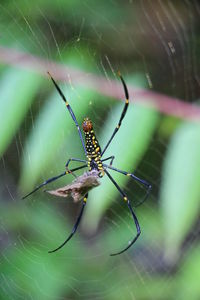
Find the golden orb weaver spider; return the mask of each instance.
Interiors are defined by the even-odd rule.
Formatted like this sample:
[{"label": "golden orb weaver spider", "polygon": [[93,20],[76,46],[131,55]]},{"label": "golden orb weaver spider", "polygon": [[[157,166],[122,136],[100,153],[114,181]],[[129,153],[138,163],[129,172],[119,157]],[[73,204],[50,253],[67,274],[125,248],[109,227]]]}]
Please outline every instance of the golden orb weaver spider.
[{"label": "golden orb weaver spider", "polygon": [[[50,178],[38,186],[32,191],[23,197],[24,199],[32,194],[42,187],[56,180],[61,177],[74,172],[81,169],[88,167],[90,172],[94,170],[98,171],[98,176],[101,177],[106,174],[110,180],[115,186],[126,203],[131,213],[134,222],[136,227],[137,233],[130,243],[122,250],[116,253],[110,255],[112,256],[120,254],[124,252],[132,246],[136,241],[140,235],[141,231],[139,223],[137,218],[132,208],[130,201],[124,192],[110,174],[107,170],[108,169],[115,171],[124,175],[129,176],[133,179],[144,185],[147,190],[145,197],[141,203],[145,201],[149,194],[151,190],[151,184],[144,180],[138,177],[131,173],[124,171],[118,169],[112,166],[115,157],[111,156],[103,159],[102,158],[105,152],[119,129],[124,118],[126,114],[129,103],[129,95],[127,87],[125,82],[123,78],[119,72],[118,74],[122,83],[124,90],[126,101],[118,123],[111,136],[107,143],[102,151],[94,132],[93,127],[92,121],[87,117],[83,119],[82,127],[85,137],[85,144],[84,142],[81,130],[79,126],[76,118],[72,109],[61,90],[49,72],[48,74],[59,94],[63,100],[77,128],[84,152],[85,152],[86,160],[84,160],[77,158],[69,158],[65,166],[67,170],[57,176]],[[71,233],[68,237],[60,246],[53,250],[49,251],[49,253],[55,252],[63,247],[72,237],[75,233],[81,220],[85,206],[86,206],[88,195],[88,191],[82,201],[82,207],[74,226]],[[68,167],[71,161],[74,161],[84,163],[84,164],[78,167],[69,170]],[[108,165],[103,162],[110,160],[110,164]]]}]

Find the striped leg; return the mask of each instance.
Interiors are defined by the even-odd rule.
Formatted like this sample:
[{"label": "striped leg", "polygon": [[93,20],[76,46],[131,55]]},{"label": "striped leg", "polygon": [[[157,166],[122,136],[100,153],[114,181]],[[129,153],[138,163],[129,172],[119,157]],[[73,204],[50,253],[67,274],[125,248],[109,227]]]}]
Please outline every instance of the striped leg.
[{"label": "striped leg", "polygon": [[127,87],[125,82],[123,78],[119,72],[119,76],[123,85],[124,90],[126,99],[124,107],[119,121],[118,124],[114,130],[114,131],[109,141],[108,141],[101,154],[102,157],[103,155],[111,142],[115,135],[119,129],[121,125],[122,121],[124,118],[126,114],[129,103],[129,96]]},{"label": "striped leg", "polygon": [[76,231],[81,220],[83,213],[85,207],[87,202],[88,195],[87,193],[83,200],[82,205],[82,207],[78,217],[74,226],[71,233],[68,237],[60,246],[53,250],[47,251],[50,253],[52,253],[58,251],[60,249],[72,238]]},{"label": "striped leg", "polygon": [[126,247],[122,250],[116,253],[109,255],[113,256],[121,254],[130,248],[136,241],[140,235],[141,233],[140,226],[137,218],[131,206],[129,199],[128,200],[125,193],[124,193],[116,182],[108,172],[108,171],[105,170],[105,172],[109,178],[118,190],[121,195],[126,203],[131,213],[136,227],[137,233],[133,240],[129,243],[127,247]]},{"label": "striped leg", "polygon": [[64,172],[59,175],[48,179],[38,186],[36,188],[26,195],[21,198],[24,199],[26,198],[38,190],[42,187],[62,177],[63,176],[64,176],[80,169],[88,167],[86,166],[88,165],[85,165],[78,167]]},{"label": "striped leg", "polygon": [[110,165],[103,164],[103,167],[108,168],[112,170],[127,176],[129,176],[136,181],[137,181],[145,186],[146,190],[147,188],[146,194],[142,200],[142,201],[138,203],[135,207],[139,206],[140,205],[144,202],[145,202],[149,195],[152,189],[152,185],[150,184],[146,181],[142,179],[141,179],[133,174],[131,173],[129,173],[125,171],[120,170]]},{"label": "striped leg", "polygon": [[63,100],[64,101],[67,108],[72,118],[75,123],[76,127],[77,127],[81,142],[86,156],[87,156],[87,154],[83,138],[81,131],[76,118],[73,112],[71,107],[67,101],[64,95],[59,87],[49,72],[47,72],[51,79],[55,87]]}]

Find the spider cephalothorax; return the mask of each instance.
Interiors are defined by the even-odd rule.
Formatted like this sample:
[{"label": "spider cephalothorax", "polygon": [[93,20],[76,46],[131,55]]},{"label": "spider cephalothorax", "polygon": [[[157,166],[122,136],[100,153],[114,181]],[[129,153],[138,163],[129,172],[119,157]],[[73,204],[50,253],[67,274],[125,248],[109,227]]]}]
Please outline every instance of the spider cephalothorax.
[{"label": "spider cephalothorax", "polygon": [[92,132],[90,131],[93,130],[93,125],[91,120],[87,117],[85,118],[84,119],[82,125],[82,126],[84,133],[88,132]]},{"label": "spider cephalothorax", "polygon": [[[113,178],[108,171],[109,168],[114,171],[130,177],[138,182],[142,184],[147,188],[147,192],[142,202],[146,199],[149,194],[151,189],[151,185],[146,181],[137,177],[132,173],[120,170],[112,166],[114,156],[112,156],[102,159],[103,156],[115,135],[119,129],[124,118],[126,114],[129,103],[129,96],[127,87],[121,75],[119,74],[124,90],[126,99],[119,121],[112,134],[110,138],[102,151],[98,142],[95,135],[93,128],[93,124],[89,118],[85,118],[82,125],[83,130],[85,137],[85,144],[83,138],[82,133],[76,118],[72,109],[61,90],[51,75],[48,73],[53,83],[64,102],[78,130],[79,135],[86,158],[86,161],[78,158],[71,158],[67,160],[65,172],[62,173],[45,181],[24,197],[25,198],[32,194],[40,188],[57,179],[68,174],[72,174],[76,171],[88,167],[90,172],[96,172],[96,177],[102,177],[105,173],[110,180],[118,190],[121,196],[126,203],[131,214],[136,227],[137,234],[128,245],[122,250],[118,252],[110,255],[115,255],[120,254],[124,252],[133,245],[138,238],[141,232],[139,223],[137,218],[132,208],[130,201],[127,197],[125,193],[118,184]],[[56,193],[62,194],[69,193],[69,189],[71,192],[71,188],[73,185],[73,193],[77,191],[77,183],[78,185],[78,197],[83,195],[82,207],[78,217],[71,233],[68,237],[60,246],[53,250],[49,253],[55,252],[64,246],[72,237],[75,233],[77,229],[83,214],[84,208],[87,202],[88,192],[92,187],[91,182],[86,184],[88,189],[82,188],[88,178],[88,174],[86,178],[83,176],[76,180],[76,183],[72,185],[56,190]],[[68,167],[71,161],[81,162],[83,165],[69,170]],[[110,160],[110,162],[108,165],[103,162]],[[95,179],[92,177],[93,181]]]}]

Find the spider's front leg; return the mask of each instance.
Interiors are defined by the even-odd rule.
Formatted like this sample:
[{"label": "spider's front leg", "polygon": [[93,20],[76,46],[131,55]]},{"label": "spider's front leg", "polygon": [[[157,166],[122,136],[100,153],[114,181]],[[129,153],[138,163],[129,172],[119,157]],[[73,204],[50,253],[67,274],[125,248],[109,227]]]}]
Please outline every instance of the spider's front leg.
[{"label": "spider's front leg", "polygon": [[121,114],[120,119],[111,136],[111,137],[104,148],[101,154],[103,157],[103,155],[107,149],[114,137],[118,131],[126,114],[129,104],[129,96],[128,89],[124,80],[119,71],[118,74],[121,80],[124,90],[126,100],[124,106],[123,110]]}]

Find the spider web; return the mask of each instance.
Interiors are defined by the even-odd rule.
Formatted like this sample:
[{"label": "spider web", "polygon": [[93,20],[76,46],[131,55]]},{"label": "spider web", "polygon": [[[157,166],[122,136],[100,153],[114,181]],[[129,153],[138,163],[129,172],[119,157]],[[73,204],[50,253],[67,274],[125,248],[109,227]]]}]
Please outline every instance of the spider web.
[{"label": "spider web", "polygon": [[[172,1],[122,1],[94,2],[87,0],[82,2],[76,1],[70,4],[60,0],[48,6],[38,0],[31,8],[28,1],[10,1],[6,4],[0,4],[2,21],[1,30],[1,74],[4,79],[4,86],[9,83],[12,89],[12,69],[21,77],[16,94],[23,90],[24,69],[34,70],[33,80],[37,86],[34,90],[34,100],[28,108],[24,118],[1,159],[1,181],[0,185],[1,201],[0,229],[1,233],[1,251],[0,292],[2,299],[185,299],[183,293],[173,288],[173,270],[177,273],[176,280],[181,282],[180,275],[185,264],[179,264],[178,260],[170,261],[166,259],[162,237],[165,218],[160,212],[160,188],[162,177],[163,164],[173,127],[167,133],[165,123],[175,124],[165,116],[186,117],[182,108],[175,99],[171,108],[169,98],[179,99],[189,105],[197,99],[199,94],[198,59],[196,45],[200,7],[197,1],[183,1],[178,4]],[[163,106],[149,101],[157,113],[155,125],[145,150],[133,168],[127,159],[128,172],[136,171],[136,175],[150,182],[154,188],[147,202],[135,209],[143,233],[137,242],[124,254],[113,258],[108,255],[123,248],[135,234],[135,228],[127,207],[112,187],[107,188],[108,182],[104,177],[97,193],[95,189],[90,194],[81,225],[73,239],[59,253],[50,255],[46,252],[60,245],[70,232],[81,206],[73,203],[70,199],[58,199],[39,191],[32,197],[23,203],[20,199],[24,188],[29,189],[46,179],[62,172],[68,157],[83,157],[83,150],[76,129],[58,96],[53,90],[45,72],[49,70],[57,80],[63,80],[62,87],[80,123],[88,110],[94,123],[97,136],[105,146],[107,135],[111,135],[122,111],[122,103],[107,97],[109,93],[114,99],[117,92],[123,99],[123,90],[120,84],[116,87],[113,82],[117,82],[116,72],[118,68],[126,79],[128,87],[145,88],[167,95]],[[130,142],[129,133],[134,130],[124,118],[122,129],[127,132],[126,144],[121,141],[119,130],[105,156],[116,155],[113,165],[120,169]],[[110,172],[124,190],[135,207],[145,195],[145,188],[130,180],[128,181]],[[69,122],[57,135],[59,146],[50,151],[51,144],[43,144],[44,131],[47,136],[54,120],[69,118]],[[51,189],[59,187],[74,180],[72,176],[52,183]],[[40,162],[42,167],[37,172],[33,148],[43,155]],[[26,53],[25,58],[18,61],[9,59],[10,49],[14,53]],[[198,233],[197,224],[188,243],[190,248],[197,243]],[[84,84],[90,87],[95,83],[93,93],[89,94],[84,88]],[[29,174],[24,171],[24,161],[29,161]],[[67,73],[58,68],[65,63],[69,68]],[[103,193],[103,203],[93,201]],[[136,109],[139,101],[144,99],[136,94]],[[2,56],[2,49],[6,49],[7,56]],[[37,146],[30,143],[37,138]],[[54,111],[55,103],[59,106],[58,111]],[[38,122],[39,115],[43,121]],[[104,189],[110,191],[105,195]],[[96,204],[100,209],[95,211]],[[37,84],[37,76],[41,80]],[[144,109],[150,109],[147,104]]]}]

